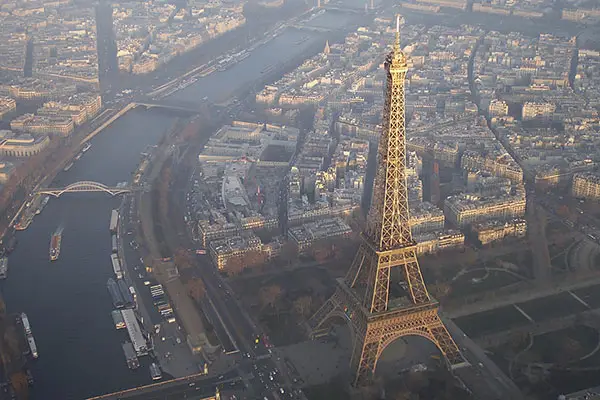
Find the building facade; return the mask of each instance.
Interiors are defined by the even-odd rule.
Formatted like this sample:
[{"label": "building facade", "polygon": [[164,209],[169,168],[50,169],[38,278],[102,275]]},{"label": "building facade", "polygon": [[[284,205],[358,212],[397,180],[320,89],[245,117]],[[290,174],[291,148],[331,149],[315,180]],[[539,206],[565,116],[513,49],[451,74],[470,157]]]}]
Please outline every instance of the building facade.
[{"label": "building facade", "polygon": [[595,173],[578,173],[573,175],[572,190],[572,195],[577,198],[592,199],[596,200],[600,199],[600,175]]},{"label": "building facade", "polygon": [[7,156],[20,157],[29,157],[37,154],[44,150],[49,145],[50,141],[49,137],[46,135],[34,136],[27,134],[20,135],[4,139],[0,143],[0,154]]},{"label": "building facade", "polygon": [[498,241],[510,236],[519,238],[525,236],[527,231],[527,222],[523,219],[518,218],[513,220],[505,222],[496,220],[492,221],[488,221],[476,224],[471,227],[472,232],[479,242],[483,245]]}]

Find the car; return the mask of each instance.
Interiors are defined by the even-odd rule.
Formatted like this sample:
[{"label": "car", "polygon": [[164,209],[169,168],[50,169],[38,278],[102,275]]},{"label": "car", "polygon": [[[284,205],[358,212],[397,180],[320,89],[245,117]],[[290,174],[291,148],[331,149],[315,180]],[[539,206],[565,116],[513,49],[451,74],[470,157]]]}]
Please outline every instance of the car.
[{"label": "car", "polygon": [[285,392],[283,388],[279,388],[281,394],[285,394]]}]

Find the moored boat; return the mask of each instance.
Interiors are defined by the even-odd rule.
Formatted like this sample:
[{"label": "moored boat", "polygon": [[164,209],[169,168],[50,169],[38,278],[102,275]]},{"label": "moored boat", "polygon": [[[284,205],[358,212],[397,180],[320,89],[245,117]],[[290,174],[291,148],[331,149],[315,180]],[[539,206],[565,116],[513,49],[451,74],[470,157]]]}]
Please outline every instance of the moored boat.
[{"label": "moored boat", "polygon": [[8,257],[3,257],[1,258],[0,259],[0,279],[5,279],[7,278],[8,266]]},{"label": "moored boat", "polygon": [[43,210],[48,203],[51,196],[45,195],[35,213],[37,215],[39,215]]},{"label": "moored boat", "polygon": [[62,238],[62,228],[59,227],[56,232],[55,231],[51,237],[50,248],[49,252],[50,258],[51,261],[55,261],[59,258],[61,246]]}]

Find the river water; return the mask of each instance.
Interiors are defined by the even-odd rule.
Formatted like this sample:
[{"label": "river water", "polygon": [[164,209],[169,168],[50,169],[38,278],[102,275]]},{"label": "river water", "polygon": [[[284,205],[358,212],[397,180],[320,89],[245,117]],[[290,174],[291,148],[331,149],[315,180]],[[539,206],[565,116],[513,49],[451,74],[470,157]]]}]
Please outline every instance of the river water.
[{"label": "river water", "polygon": [[[111,298],[106,288],[106,280],[113,275],[110,261],[111,239],[108,228],[111,209],[119,206],[121,200],[102,193],[71,193],[50,201],[42,213],[36,217],[28,229],[17,233],[19,244],[9,258],[9,276],[0,286],[9,312],[24,312],[28,315],[40,357],[30,364],[36,382],[31,391],[31,399],[79,399],[149,383],[148,357],[141,358],[142,367],[134,372],[128,369],[120,344],[127,339],[127,332],[115,330],[110,313],[113,308]],[[68,172],[61,172],[51,186],[60,187],[76,181],[89,180],[113,186],[119,182],[128,181],[140,160],[141,153],[150,145],[155,145],[174,123],[174,116],[154,109],[147,111],[136,109],[124,115],[92,140],[92,147]],[[251,56],[224,72],[216,72],[168,98],[196,102],[207,96],[213,101],[222,101],[230,94],[259,79],[263,79],[261,71],[271,64],[284,63],[304,53],[311,52],[317,43],[325,43],[328,34],[304,31],[289,28],[276,38],[255,50]],[[64,227],[61,253],[58,261],[51,263],[48,258],[50,236],[60,226]],[[317,26],[320,19],[324,19],[336,29],[350,23],[348,18],[337,19],[326,13],[313,21]]]},{"label": "river water", "polygon": [[[26,231],[18,233],[19,244],[9,259],[9,278],[1,284],[9,312],[27,312],[38,348],[39,358],[31,363],[34,377],[33,399],[75,399],[150,382],[148,368],[141,368],[134,372],[128,369],[120,345],[126,338],[126,332],[115,330],[110,313],[113,308],[111,298],[106,288],[106,280],[113,275],[110,259],[111,239],[108,228],[111,209],[118,207],[120,200],[101,193],[79,194],[72,193],[52,200]],[[69,171],[61,173],[52,186],[61,186],[81,180],[92,180],[112,186],[121,181],[128,181],[140,158],[140,153],[149,145],[156,144],[173,123],[174,117],[160,112],[136,110],[126,114],[93,140],[93,146]],[[51,263],[48,258],[50,236],[61,224],[64,228],[60,259]]]},{"label": "river water", "polygon": [[[232,96],[235,91],[253,84],[257,79],[261,80],[268,71],[279,69],[291,60],[315,48],[324,49],[326,40],[330,34],[326,32],[318,32],[296,29],[291,27],[286,29],[279,35],[250,53],[250,56],[224,71],[216,71],[206,77],[198,79],[195,83],[165,98],[165,101],[200,103],[205,96],[211,102],[220,103]],[[357,15],[334,11],[327,11],[316,17],[306,25],[333,30],[340,29],[359,19]]]}]

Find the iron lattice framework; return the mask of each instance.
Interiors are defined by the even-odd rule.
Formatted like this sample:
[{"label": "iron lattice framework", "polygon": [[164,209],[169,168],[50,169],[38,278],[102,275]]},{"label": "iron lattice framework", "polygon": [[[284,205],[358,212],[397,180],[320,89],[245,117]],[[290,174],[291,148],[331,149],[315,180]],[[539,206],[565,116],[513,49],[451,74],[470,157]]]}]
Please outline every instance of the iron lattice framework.
[{"label": "iron lattice framework", "polygon": [[[326,326],[326,322],[337,316],[349,321],[353,339],[351,365],[354,375],[353,386],[364,386],[372,381],[378,359],[387,345],[404,335],[418,335],[433,341],[452,366],[464,361],[456,345],[438,315],[438,303],[429,295],[422,276],[416,255],[416,246],[410,231],[405,165],[405,100],[404,81],[408,69],[405,54],[400,50],[399,27],[398,21],[394,50],[387,57],[385,63],[387,78],[385,97],[383,130],[378,149],[378,165],[373,192],[373,198],[361,244],[345,279],[339,280],[336,292],[309,321],[309,326],[313,333]],[[390,283],[395,272],[400,272],[405,285],[408,301],[390,300]]]}]

